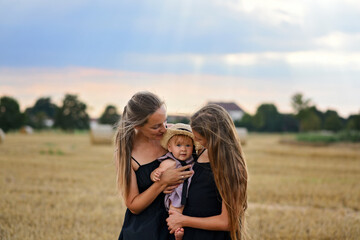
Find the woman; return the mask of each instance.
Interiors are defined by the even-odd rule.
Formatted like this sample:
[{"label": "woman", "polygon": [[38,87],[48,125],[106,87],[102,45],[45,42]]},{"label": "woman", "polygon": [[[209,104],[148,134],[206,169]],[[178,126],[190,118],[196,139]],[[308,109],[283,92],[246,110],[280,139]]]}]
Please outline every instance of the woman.
[{"label": "woman", "polygon": [[144,239],[155,240],[164,240],[169,238],[165,220],[167,216],[163,202],[164,197],[163,192],[167,186],[183,183],[181,182],[192,175],[193,171],[184,171],[191,166],[186,166],[181,168],[168,170],[163,173],[159,181],[153,183],[150,178],[150,173],[159,166],[159,161],[155,160],[167,152],[160,146],[160,140],[166,131],[165,127],[166,123],[166,110],[163,102],[155,95],[149,92],[138,92],[128,102],[124,109],[116,135],[116,151],[117,179],[119,191],[122,195],[127,208],[123,225],[119,239],[130,240],[140,240]]},{"label": "woman", "polygon": [[192,178],[192,183],[189,189],[187,204],[182,214],[172,211],[167,221],[171,233],[186,226],[183,240],[196,239],[219,240],[224,239],[241,240],[245,239],[245,212],[247,208],[247,178],[248,178],[246,165],[233,121],[225,109],[215,104],[211,104],[204,107],[194,114],[191,118],[191,125],[195,139],[206,148],[200,156],[198,160],[193,167],[195,173]]}]

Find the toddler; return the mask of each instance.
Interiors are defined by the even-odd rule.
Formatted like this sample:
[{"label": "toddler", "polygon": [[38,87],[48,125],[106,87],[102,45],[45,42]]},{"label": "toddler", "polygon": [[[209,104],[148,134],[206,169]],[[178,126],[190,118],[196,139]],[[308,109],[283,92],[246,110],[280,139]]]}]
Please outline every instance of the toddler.
[{"label": "toddler", "polygon": [[[162,139],[160,143],[163,147],[169,151],[169,152],[157,160],[161,161],[160,166],[153,171],[150,176],[152,181],[158,181],[162,173],[167,169],[172,168],[176,168],[190,164],[192,165],[194,161],[193,152],[194,154],[194,146],[196,150],[199,149],[200,145],[194,141],[194,137],[192,133],[190,125],[179,123],[177,123],[168,128]],[[167,210],[174,210],[182,213],[186,200],[189,186],[191,181],[191,177],[184,180],[184,182],[174,189],[172,193],[165,195],[164,203]],[[181,240],[184,234],[183,229],[179,229],[175,231],[175,240]]]}]

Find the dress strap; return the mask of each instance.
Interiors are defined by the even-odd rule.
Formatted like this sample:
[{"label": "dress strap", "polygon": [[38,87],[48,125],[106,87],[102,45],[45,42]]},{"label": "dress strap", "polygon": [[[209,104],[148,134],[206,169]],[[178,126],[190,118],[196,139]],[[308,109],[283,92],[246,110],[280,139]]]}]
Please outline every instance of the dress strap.
[{"label": "dress strap", "polygon": [[203,153],[205,153],[203,152],[207,149],[204,148],[203,150],[198,156],[196,153],[195,148],[193,148],[193,152],[192,155],[194,159],[194,162],[198,162],[197,161],[202,154]]},{"label": "dress strap", "polygon": [[202,152],[198,155],[198,159],[206,150],[206,148],[204,148]]},{"label": "dress strap", "polygon": [[135,158],[131,156],[131,159],[135,161],[139,166],[140,168],[141,165]]}]

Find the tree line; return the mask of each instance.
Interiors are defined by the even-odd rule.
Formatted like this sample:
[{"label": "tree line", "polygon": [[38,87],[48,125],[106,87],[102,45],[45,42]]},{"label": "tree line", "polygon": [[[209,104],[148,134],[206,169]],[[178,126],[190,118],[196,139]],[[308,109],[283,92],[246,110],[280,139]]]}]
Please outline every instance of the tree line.
[{"label": "tree line", "polygon": [[[60,107],[51,102],[51,98],[47,97],[41,98],[37,100],[33,107],[28,108],[23,112],[21,112],[17,100],[11,97],[6,96],[0,97],[0,128],[6,132],[10,130],[16,130],[25,125],[31,126],[35,129],[58,128],[67,131],[72,131],[76,129],[84,130],[89,129],[90,118],[87,112],[87,104],[78,99],[78,95],[66,94]],[[115,124],[120,117],[115,106],[108,105],[98,121],[99,123],[106,124]]]},{"label": "tree line", "polygon": [[[279,112],[274,104],[268,103],[261,104],[254,115],[245,113],[241,120],[233,121],[237,127],[246,127],[249,131],[266,132],[303,132],[323,130],[327,130],[335,132],[342,130],[356,130],[360,131],[360,114],[354,115],[350,115],[347,119],[340,117],[336,111],[330,110],[323,112],[317,109],[310,99],[305,99],[301,93],[296,93],[291,97],[291,102],[294,112],[289,114],[283,114]],[[51,102],[51,98],[47,97],[41,98],[36,101],[33,107],[28,108],[22,113],[16,99],[6,96],[0,97],[0,126],[5,132],[18,129],[22,126],[27,125],[36,129],[55,128],[59,128],[68,131],[72,131],[76,129],[89,129],[90,118],[87,112],[87,105],[78,99],[78,95],[66,94],[60,107]],[[100,124],[115,124],[121,116],[114,105],[108,105],[106,107],[98,120]]]},{"label": "tree line", "polygon": [[246,127],[249,131],[268,132],[306,132],[324,130],[335,132],[343,130],[360,130],[360,114],[351,115],[346,119],[339,116],[337,112],[333,110],[328,110],[325,112],[320,112],[310,99],[305,99],[301,93],[295,93],[291,99],[291,103],[294,113],[286,114],[279,113],[275,105],[273,104],[261,104],[257,109],[256,113],[252,115],[245,113],[242,119],[234,122],[237,127]]}]

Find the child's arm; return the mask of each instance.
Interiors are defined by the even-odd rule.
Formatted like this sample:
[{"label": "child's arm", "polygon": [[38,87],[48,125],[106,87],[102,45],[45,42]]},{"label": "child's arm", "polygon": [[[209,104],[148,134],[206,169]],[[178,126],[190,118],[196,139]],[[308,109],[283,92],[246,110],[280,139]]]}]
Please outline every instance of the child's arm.
[{"label": "child's arm", "polygon": [[164,189],[169,185],[180,184],[182,181],[182,175],[186,178],[190,177],[193,173],[193,171],[184,171],[191,166],[185,166],[175,169],[170,169],[165,171],[162,175],[160,181],[154,182],[148,189],[141,193],[139,191],[137,183],[136,176],[134,169],[131,169],[131,174],[130,187],[129,192],[127,196],[124,200],[126,206],[132,213],[137,214],[141,213],[145,209],[149,206]]},{"label": "child's arm", "polygon": [[150,179],[154,182],[159,181],[162,173],[166,170],[170,168],[175,168],[175,161],[171,159],[165,159],[167,160],[163,160],[160,164],[159,167],[154,170],[150,175]]},{"label": "child's arm", "polygon": [[160,167],[159,167],[157,168],[151,172],[150,177],[150,179],[154,182],[159,181],[160,179],[161,173],[165,170]]},{"label": "child's arm", "polygon": [[184,215],[176,211],[169,211],[169,216],[166,220],[171,234],[175,232],[179,228],[185,227],[189,227],[207,230],[222,231],[230,231],[229,227],[228,212],[223,201],[222,206],[222,210],[221,214],[209,217],[192,217]]}]

